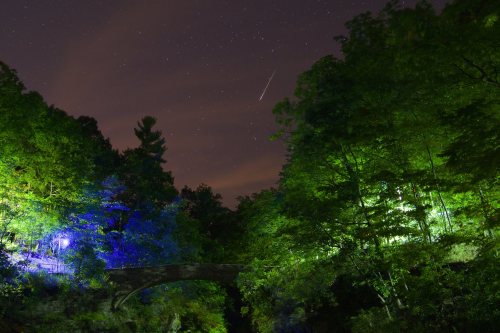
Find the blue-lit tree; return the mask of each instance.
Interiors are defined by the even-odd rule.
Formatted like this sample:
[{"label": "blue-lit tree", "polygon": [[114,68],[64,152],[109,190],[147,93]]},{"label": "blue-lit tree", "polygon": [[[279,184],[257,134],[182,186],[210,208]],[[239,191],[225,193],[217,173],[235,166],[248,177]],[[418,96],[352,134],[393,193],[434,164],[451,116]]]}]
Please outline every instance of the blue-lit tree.
[{"label": "blue-lit tree", "polygon": [[175,219],[177,211],[177,204],[175,203],[164,208],[156,218],[145,219],[140,212],[136,211],[131,214],[126,225],[121,232],[113,231],[107,234],[106,240],[109,251],[104,253],[103,257],[106,261],[108,267],[139,266],[165,264],[176,260],[179,252],[177,244],[173,238],[173,233],[175,226]]},{"label": "blue-lit tree", "polygon": [[72,216],[68,226],[60,229],[50,235],[50,243],[52,247],[52,252],[65,259],[78,277],[91,278],[99,274],[104,267],[110,268],[160,264],[174,261],[178,252],[177,244],[172,238],[177,213],[178,201],[166,206],[160,212],[145,218],[142,211],[130,209],[117,198],[126,189],[116,177],[109,177],[101,185],[101,189],[93,195],[89,194],[89,204],[83,208],[83,212]]}]

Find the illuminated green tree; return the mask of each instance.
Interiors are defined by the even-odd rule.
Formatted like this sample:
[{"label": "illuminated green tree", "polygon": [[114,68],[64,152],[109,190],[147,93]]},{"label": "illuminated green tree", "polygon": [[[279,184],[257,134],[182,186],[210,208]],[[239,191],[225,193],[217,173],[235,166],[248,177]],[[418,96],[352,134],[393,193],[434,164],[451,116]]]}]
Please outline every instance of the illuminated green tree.
[{"label": "illuminated green tree", "polygon": [[[279,190],[273,195],[259,196],[244,209],[253,223],[250,244],[267,244],[271,248],[285,247],[282,258],[249,244],[254,254],[285,268],[280,274],[295,270],[298,280],[302,273],[311,279],[321,275],[335,281],[343,273],[353,284],[362,283],[376,293],[380,304],[361,313],[354,323],[358,331],[369,330],[375,319],[380,331],[400,330],[431,331],[489,327],[498,313],[474,318],[477,309],[492,307],[492,302],[466,303],[472,296],[469,283],[478,277],[465,277],[462,266],[484,265],[490,273],[495,255],[495,237],[498,229],[498,159],[499,107],[498,70],[500,66],[498,13],[500,9],[499,2],[456,1],[437,16],[428,2],[422,1],[412,10],[400,8],[394,0],[379,15],[363,14],[348,22],[349,36],[338,38],[342,46],[343,59],[326,56],[299,77],[294,100],[283,100],[274,110],[289,148],[289,160],[283,171]],[[316,304],[316,300],[290,287],[294,283],[283,280],[259,265],[244,287],[248,300],[254,304],[254,316],[266,324],[280,325],[276,316],[287,309],[276,305],[279,299],[292,299],[306,313],[307,304]],[[490,279],[484,281],[484,297],[496,293]],[[455,298],[450,306],[437,309],[431,304],[445,304]],[[455,310],[466,305],[471,310],[460,313]],[[266,297],[274,300],[274,306],[265,302]],[[266,294],[266,290],[274,290],[274,296]],[[325,292],[329,285],[319,283]],[[435,280],[442,280],[443,284],[435,286]],[[271,325],[262,331],[277,329]]]},{"label": "illuminated green tree", "polygon": [[39,94],[32,92],[26,92],[24,87],[17,77],[15,72],[4,64],[0,64],[0,167],[2,171],[0,190],[0,195],[3,205],[16,216],[10,225],[14,232],[27,236],[34,241],[45,231],[62,222],[62,218],[72,208],[77,207],[82,198],[82,191],[85,187],[93,184],[95,165],[93,161],[93,145],[88,141],[80,124],[62,111],[46,105]]}]

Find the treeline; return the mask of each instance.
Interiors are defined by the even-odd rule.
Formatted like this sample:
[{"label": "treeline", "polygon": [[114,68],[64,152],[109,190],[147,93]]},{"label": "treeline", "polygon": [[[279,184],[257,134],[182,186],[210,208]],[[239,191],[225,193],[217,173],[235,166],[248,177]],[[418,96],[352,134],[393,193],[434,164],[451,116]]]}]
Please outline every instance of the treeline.
[{"label": "treeline", "polygon": [[499,318],[498,243],[500,139],[500,1],[456,0],[437,15],[429,2],[422,1],[412,10],[392,1],[378,14],[363,13],[347,23],[348,35],[335,38],[342,46],[342,59],[326,55],[298,78],[295,97],[278,103],[274,110],[280,128],[276,136],[288,144],[288,158],[277,187],[241,199],[236,212],[226,208],[208,186],[175,190],[172,174],[164,169],[165,142],[152,117],[143,118],[134,130],[140,146],[118,153],[101,134],[94,119],[87,117],[74,118],[44,103],[38,94],[26,91],[13,70],[2,64],[0,74],[0,214],[2,247],[7,251],[47,252],[43,241],[64,233],[72,242],[67,251],[54,252],[69,263],[76,273],[58,293],[65,293],[75,285],[97,289],[106,286],[104,267],[190,262],[248,263],[249,268],[236,282],[244,300],[241,305],[237,289],[226,290],[213,283],[182,282],[149,290],[130,300],[120,313],[105,313],[90,306],[83,294],[80,309],[39,317],[33,325],[22,322],[47,292],[39,277],[16,272],[2,256],[1,307],[4,323],[14,322],[26,329],[103,331],[242,332],[494,332]]},{"label": "treeline", "polygon": [[[149,290],[131,302],[126,314],[107,314],[95,308],[96,304],[90,297],[92,290],[110,289],[103,269],[185,262],[224,262],[234,260],[235,255],[225,249],[235,238],[226,238],[226,231],[239,229],[234,213],[222,205],[220,196],[203,184],[196,189],[184,188],[179,192],[174,186],[172,174],[164,169],[166,146],[162,133],[154,128],[156,120],[149,116],[139,121],[134,131],[139,143],[138,147],[118,152],[100,132],[96,120],[85,116],[75,118],[52,106],[48,106],[37,92],[28,92],[13,70],[0,62],[0,245],[1,249],[0,310],[0,331],[39,331],[64,332],[81,329],[95,332],[137,330],[151,332],[179,328],[203,331],[224,330],[226,306],[230,299],[220,287],[212,283],[195,282],[174,284],[168,287]],[[56,278],[32,265],[49,259],[67,265],[72,275]],[[50,300],[57,304],[56,310],[40,310],[40,306]],[[81,294],[81,289],[89,291],[88,295]],[[70,298],[75,304],[65,303]],[[74,312],[68,315],[68,307]]]},{"label": "treeline", "polygon": [[248,260],[253,262],[255,271],[241,277],[241,286],[251,314],[260,331],[411,332],[493,332],[500,317],[497,304],[499,300],[498,229],[499,205],[498,169],[500,164],[500,2],[460,0],[447,6],[438,16],[429,2],[420,2],[415,9],[404,9],[394,0],[378,15],[361,14],[348,23],[349,35],[336,38],[342,47],[343,59],[325,56],[299,77],[294,99],[285,99],[273,109],[282,128],[278,134],[288,143],[288,161],[283,170],[279,188],[262,192],[242,201],[240,210],[247,227]]}]

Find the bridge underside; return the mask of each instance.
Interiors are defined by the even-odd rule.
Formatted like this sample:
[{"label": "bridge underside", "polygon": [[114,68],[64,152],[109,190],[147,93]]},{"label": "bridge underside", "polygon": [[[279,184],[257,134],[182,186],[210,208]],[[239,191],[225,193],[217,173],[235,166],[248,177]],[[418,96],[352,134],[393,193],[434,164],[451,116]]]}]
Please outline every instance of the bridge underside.
[{"label": "bridge underside", "polygon": [[229,284],[233,283],[238,274],[243,270],[244,265],[226,264],[174,264],[161,266],[115,269],[107,270],[108,275],[111,282],[115,283],[117,288],[111,303],[112,310],[118,309],[127,299],[141,290],[154,286],[170,282],[185,280],[207,280],[220,282],[225,284]]}]

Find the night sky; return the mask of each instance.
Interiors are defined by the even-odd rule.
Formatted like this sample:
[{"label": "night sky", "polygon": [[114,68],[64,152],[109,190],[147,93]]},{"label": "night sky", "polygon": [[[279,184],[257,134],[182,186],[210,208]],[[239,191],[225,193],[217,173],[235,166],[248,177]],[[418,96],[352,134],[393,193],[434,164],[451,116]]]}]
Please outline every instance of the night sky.
[{"label": "night sky", "polygon": [[[104,1],[82,0],[52,0],[42,1],[2,0],[0,10],[0,60],[15,68],[28,89],[40,92],[48,102],[75,116],[88,115],[97,119],[103,134],[109,138],[115,147],[122,149],[138,145],[132,130],[139,119],[146,115],[155,116],[167,142],[166,169],[171,170],[178,188],[206,183],[223,196],[226,204],[233,206],[237,195],[246,195],[275,185],[286,157],[283,142],[270,142],[268,138],[276,129],[271,111],[276,102],[293,94],[297,76],[321,57],[330,54],[341,55],[333,37],[345,33],[344,23],[358,13],[382,9],[387,0],[246,0],[163,0],[112,0]],[[258,101],[274,71],[275,73],[263,98]],[[435,0],[440,7],[446,0]],[[416,1],[405,1],[411,5]]]}]

